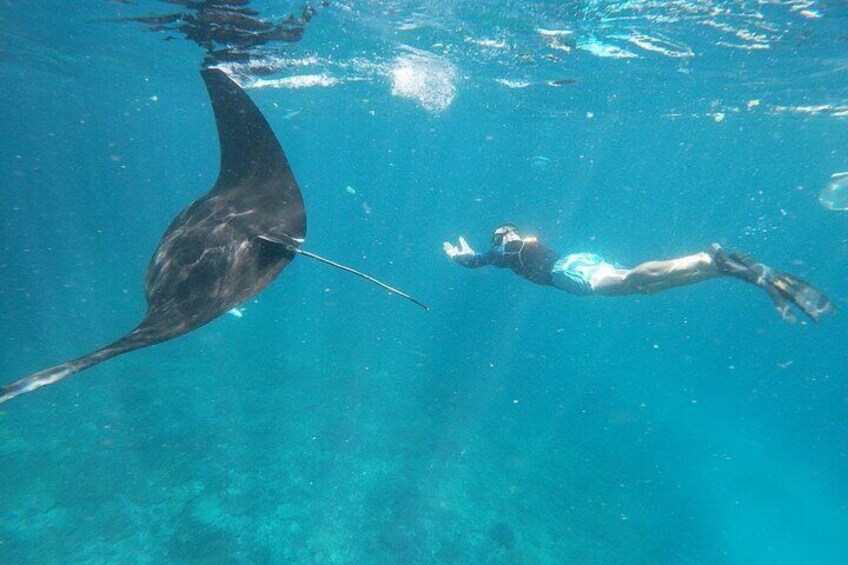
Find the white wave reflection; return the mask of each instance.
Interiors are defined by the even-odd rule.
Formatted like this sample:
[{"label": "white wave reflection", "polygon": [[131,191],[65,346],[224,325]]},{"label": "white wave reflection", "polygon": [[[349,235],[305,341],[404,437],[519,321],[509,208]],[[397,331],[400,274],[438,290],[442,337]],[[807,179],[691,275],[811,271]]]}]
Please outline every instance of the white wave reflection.
[{"label": "white wave reflection", "polygon": [[589,37],[577,42],[577,48],[586,51],[593,55],[604,58],[614,58],[618,59],[639,58],[636,54],[623,48],[603,42],[595,37]]},{"label": "white wave reflection", "polygon": [[488,38],[482,38],[478,39],[470,37],[466,38],[466,42],[471,43],[477,45],[481,47],[493,49],[499,49],[503,50],[508,48],[508,46],[504,40],[500,39],[496,40]]},{"label": "white wave reflection", "polygon": [[660,115],[664,118],[674,119],[687,118],[707,118],[717,122],[723,122],[730,115],[738,115],[744,112],[753,113],[762,113],[775,116],[784,114],[813,117],[818,116],[834,118],[848,118],[848,105],[819,104],[815,105],[795,105],[797,106],[772,104],[756,99],[748,100],[744,105],[728,105],[713,101],[709,110],[701,112],[667,112]]},{"label": "white wave reflection", "polygon": [[666,39],[637,32],[633,32],[626,36],[612,36],[614,37],[624,39],[646,51],[660,54],[673,58],[686,58],[695,56],[693,50],[685,44]]},{"label": "white wave reflection", "polygon": [[[589,0],[576,11],[581,23],[574,35],[579,46],[584,45],[586,51],[601,57],[630,58],[605,47],[609,39],[625,40],[646,51],[673,58],[693,57],[698,54],[694,46],[687,43],[698,37],[685,38],[685,31],[692,23],[712,29],[718,35],[704,45],[750,50],[767,49],[797,28],[790,20],[780,23],[771,16],[780,8],[799,19],[820,19],[822,15],[815,0],[760,0],[753,2],[725,0]],[[679,35],[674,40],[663,37],[654,32],[647,34],[636,30],[637,26],[661,29],[671,35]],[[560,28],[553,26],[549,28],[536,27],[537,34],[553,38]]]},{"label": "white wave reflection", "polygon": [[574,33],[572,30],[564,29],[551,29],[537,28],[536,30],[538,34],[544,37],[563,37],[570,36]]},{"label": "white wave reflection", "polygon": [[302,75],[290,76],[277,79],[258,79],[245,86],[248,88],[284,88],[295,89],[313,87],[331,87],[338,84],[339,80],[331,76],[324,74],[311,74],[309,75]]},{"label": "white wave reflection", "polygon": [[818,115],[825,115],[838,118],[843,118],[848,117],[848,105],[819,104],[821,105],[807,105],[791,106],[775,105],[770,108],[774,113],[789,113],[807,115],[813,116]]},{"label": "white wave reflection", "polygon": [[494,81],[501,85],[511,89],[521,89],[529,87],[533,83],[523,80],[515,80],[498,78]]}]

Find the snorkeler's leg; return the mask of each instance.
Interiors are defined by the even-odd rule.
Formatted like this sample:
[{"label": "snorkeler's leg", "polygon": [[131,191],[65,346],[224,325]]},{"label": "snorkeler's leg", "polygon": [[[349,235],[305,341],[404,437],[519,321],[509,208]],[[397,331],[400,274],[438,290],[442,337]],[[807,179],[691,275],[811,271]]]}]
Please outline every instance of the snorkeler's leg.
[{"label": "snorkeler's leg", "polygon": [[717,245],[712,245],[711,252],[718,269],[722,274],[735,277],[763,288],[771,297],[779,314],[788,321],[796,321],[788,302],[794,304],[815,322],[819,321],[822,316],[834,311],[834,306],[822,292],[800,278],[769,267],[750,258],[740,252],[725,252]]},{"label": "snorkeler's leg", "polygon": [[645,262],[630,270],[617,269],[608,271],[600,270],[593,277],[591,282],[594,293],[604,295],[618,295],[640,293],[648,294],[679,286],[693,284],[716,277],[720,275],[711,255],[707,253],[698,253],[676,259]]}]

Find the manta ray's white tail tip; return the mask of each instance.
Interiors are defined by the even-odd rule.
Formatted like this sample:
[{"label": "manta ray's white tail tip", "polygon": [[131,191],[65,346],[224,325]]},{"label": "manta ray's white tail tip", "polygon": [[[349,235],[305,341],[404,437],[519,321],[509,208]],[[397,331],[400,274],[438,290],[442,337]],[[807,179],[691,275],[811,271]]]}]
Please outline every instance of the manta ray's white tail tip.
[{"label": "manta ray's white tail tip", "polygon": [[0,404],[10,400],[20,395],[54,383],[65,378],[74,372],[73,368],[64,365],[60,365],[34,374],[30,376],[11,383],[0,388]]}]

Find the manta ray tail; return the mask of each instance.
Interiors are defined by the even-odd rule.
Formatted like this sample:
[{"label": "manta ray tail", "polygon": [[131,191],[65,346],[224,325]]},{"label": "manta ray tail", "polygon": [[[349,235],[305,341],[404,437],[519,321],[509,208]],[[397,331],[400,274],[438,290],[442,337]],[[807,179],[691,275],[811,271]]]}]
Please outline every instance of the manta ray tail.
[{"label": "manta ray tail", "polygon": [[259,236],[262,240],[285,247],[289,252],[299,254],[361,277],[385,289],[389,292],[402,297],[418,305],[426,311],[429,311],[429,306],[425,304],[408,294],[379,280],[374,277],[345,265],[336,262],[313,253],[301,249],[298,245],[304,241],[282,234],[278,236],[265,235]]},{"label": "manta ray tail", "polygon": [[347,266],[325,258],[315,254],[290,245],[291,250],[297,253],[319,261],[334,267],[361,277],[385,289],[391,293],[402,297],[415,303],[426,311],[429,311],[429,307],[415,298],[404,292],[394,287],[390,286],[375,278],[369,275]]},{"label": "manta ray tail", "polygon": [[54,383],[76,373],[116,356],[141,347],[145,345],[132,338],[134,334],[130,334],[110,345],[77,359],[40,371],[29,376],[0,387],[0,404],[12,399],[20,395]]}]

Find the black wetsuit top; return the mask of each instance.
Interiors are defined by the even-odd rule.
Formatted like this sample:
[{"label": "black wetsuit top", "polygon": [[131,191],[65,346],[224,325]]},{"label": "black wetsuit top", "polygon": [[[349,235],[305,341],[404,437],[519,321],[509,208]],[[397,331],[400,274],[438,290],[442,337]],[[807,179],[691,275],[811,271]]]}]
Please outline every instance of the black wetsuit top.
[{"label": "black wetsuit top", "polygon": [[559,254],[535,240],[526,241],[522,240],[509,241],[506,245],[492,247],[488,252],[469,255],[458,255],[453,259],[459,264],[468,268],[475,268],[486,265],[492,265],[496,267],[511,269],[517,274],[536,284],[554,286],[554,282],[551,272],[554,265],[560,258]]}]

